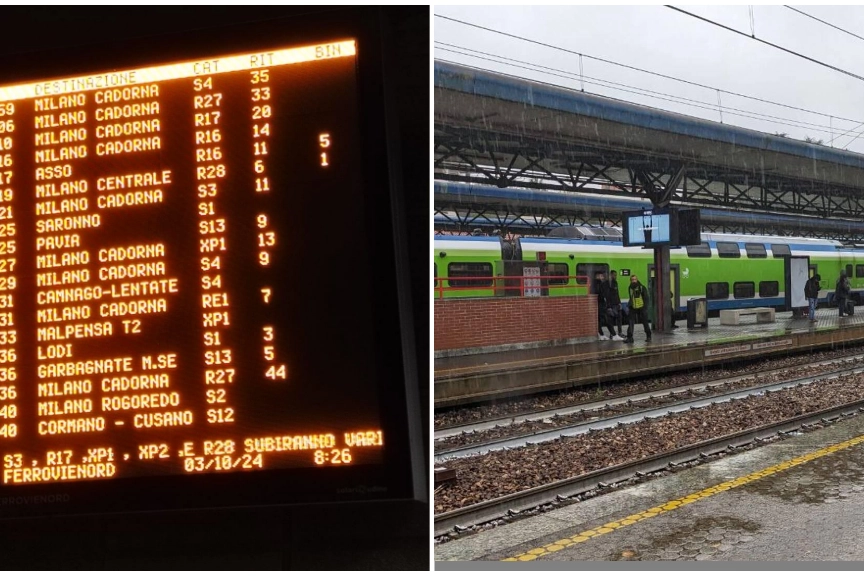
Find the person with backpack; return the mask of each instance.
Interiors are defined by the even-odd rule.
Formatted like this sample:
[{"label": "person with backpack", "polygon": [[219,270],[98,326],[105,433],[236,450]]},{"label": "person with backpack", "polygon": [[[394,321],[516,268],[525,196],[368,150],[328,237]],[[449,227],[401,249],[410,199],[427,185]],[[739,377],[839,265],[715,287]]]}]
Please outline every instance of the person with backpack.
[{"label": "person with backpack", "polygon": [[613,269],[610,273],[610,279],[605,283],[606,291],[606,312],[608,325],[613,329],[617,324],[617,335],[613,335],[612,340],[621,341],[625,340],[622,328],[622,317],[620,293],[617,281],[617,271]]},{"label": "person with backpack", "polygon": [[816,274],[807,280],[805,287],[805,295],[808,300],[809,308],[809,320],[812,322],[816,322],[815,313],[818,301],[818,296],[820,287],[821,275]]},{"label": "person with backpack", "polygon": [[841,271],[835,289],[835,296],[838,306],[839,317],[843,317],[844,313],[848,313],[847,306],[847,300],[851,293],[851,288],[845,269]]},{"label": "person with backpack", "polygon": [[642,324],[646,334],[646,342],[651,342],[651,331],[648,320],[648,307],[649,293],[646,287],[640,283],[637,276],[634,275],[630,277],[630,285],[628,289],[629,295],[629,324],[627,338],[625,342],[633,344],[633,337],[635,321],[638,319]]},{"label": "person with backpack", "polygon": [[[598,316],[598,324],[599,340],[603,341],[608,340],[614,340],[615,333],[612,325],[607,316],[607,300],[609,289],[603,272],[597,272],[595,275],[594,292],[597,296]],[[606,326],[610,334],[608,337],[603,334],[603,327]]]}]

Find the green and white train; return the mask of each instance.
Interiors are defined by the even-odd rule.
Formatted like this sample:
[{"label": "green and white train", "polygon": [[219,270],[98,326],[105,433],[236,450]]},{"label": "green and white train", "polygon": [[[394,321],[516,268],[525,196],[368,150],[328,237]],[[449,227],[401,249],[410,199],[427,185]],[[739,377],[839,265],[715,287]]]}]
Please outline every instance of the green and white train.
[{"label": "green and white train", "polygon": [[[711,311],[727,308],[770,307],[781,309],[785,306],[783,255],[809,256],[811,276],[817,272],[821,277],[820,304],[831,302],[836,281],[842,268],[846,270],[852,287],[852,299],[859,304],[864,296],[864,249],[845,246],[837,241],[802,238],[703,233],[701,245],[672,249],[670,270],[674,309],[678,313],[686,312],[687,299],[706,297]],[[496,237],[436,235],[434,240],[435,298],[495,297],[504,293],[496,277],[505,276],[506,261],[537,261],[539,253],[545,253],[544,275],[570,278],[549,279],[544,282],[549,296],[586,294],[585,278],[593,278],[596,271],[617,270],[622,301],[627,302],[628,276],[636,274],[646,286],[653,276],[653,251],[639,248],[623,247],[621,241],[522,237],[512,244]]]}]

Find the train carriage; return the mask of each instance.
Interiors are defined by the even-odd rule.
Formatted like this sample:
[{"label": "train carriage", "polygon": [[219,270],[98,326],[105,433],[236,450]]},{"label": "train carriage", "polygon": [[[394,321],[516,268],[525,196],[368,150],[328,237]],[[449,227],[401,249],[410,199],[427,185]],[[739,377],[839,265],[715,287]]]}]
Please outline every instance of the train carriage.
[{"label": "train carriage", "polygon": [[[726,308],[771,307],[782,309],[785,305],[783,256],[809,256],[811,274],[819,273],[821,277],[820,304],[828,304],[833,296],[835,283],[841,269],[845,269],[852,285],[852,299],[860,304],[864,295],[864,248],[844,246],[838,241],[786,237],[703,233],[701,245],[670,249],[670,273],[674,308],[679,314],[685,312],[687,299],[706,297],[711,312]],[[617,270],[622,300],[626,302],[630,274],[638,274],[643,283],[648,284],[653,276],[653,251],[641,248],[624,247],[620,241],[579,238],[524,237],[509,243],[497,237],[481,237],[435,236],[435,253],[436,297],[496,296],[496,277],[505,276],[503,263],[509,260],[544,261],[544,275],[558,277],[548,283],[560,289],[547,291],[550,296],[587,292],[587,284],[597,271]]]},{"label": "train carriage", "polygon": [[[500,268],[502,262],[509,259],[501,239],[497,237],[480,237],[436,236],[434,244],[435,251],[434,266],[434,287],[438,295],[449,298],[456,297],[495,297],[494,280],[496,267]],[[443,277],[447,279],[439,281],[439,277]]]}]

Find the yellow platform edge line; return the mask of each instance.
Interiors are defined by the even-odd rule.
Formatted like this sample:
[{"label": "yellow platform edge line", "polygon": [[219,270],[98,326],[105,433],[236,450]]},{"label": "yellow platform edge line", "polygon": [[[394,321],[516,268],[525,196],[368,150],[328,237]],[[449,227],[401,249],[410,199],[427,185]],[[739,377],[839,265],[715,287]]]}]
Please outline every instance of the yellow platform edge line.
[{"label": "yellow platform edge line", "polygon": [[752,482],[864,442],[864,435],[856,437],[785,461],[735,479],[718,484],[628,516],[564,538],[560,538],[548,545],[536,547],[526,552],[505,559],[502,561],[532,561],[559,550],[576,545],[659,515],[693,503],[708,497]]}]

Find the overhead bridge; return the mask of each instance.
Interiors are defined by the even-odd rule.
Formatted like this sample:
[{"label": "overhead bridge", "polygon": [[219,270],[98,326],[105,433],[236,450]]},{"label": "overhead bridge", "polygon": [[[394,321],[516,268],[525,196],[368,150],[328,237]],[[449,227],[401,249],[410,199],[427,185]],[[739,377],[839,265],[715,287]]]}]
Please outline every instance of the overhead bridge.
[{"label": "overhead bridge", "polygon": [[[800,221],[796,233],[837,230],[837,237],[863,238],[859,223],[864,217],[864,155],[718,123],[529,80],[436,61],[434,69],[435,97],[435,179],[480,184],[500,188],[538,189],[569,194],[584,193],[649,200],[654,205],[669,203],[712,208],[741,213],[743,222],[762,213],[766,219],[793,216]],[[482,211],[500,204],[500,198],[455,198],[436,186],[436,210],[443,212],[455,206]],[[778,226],[789,233],[786,220],[776,220]],[[573,208],[566,200],[557,212]]]}]

